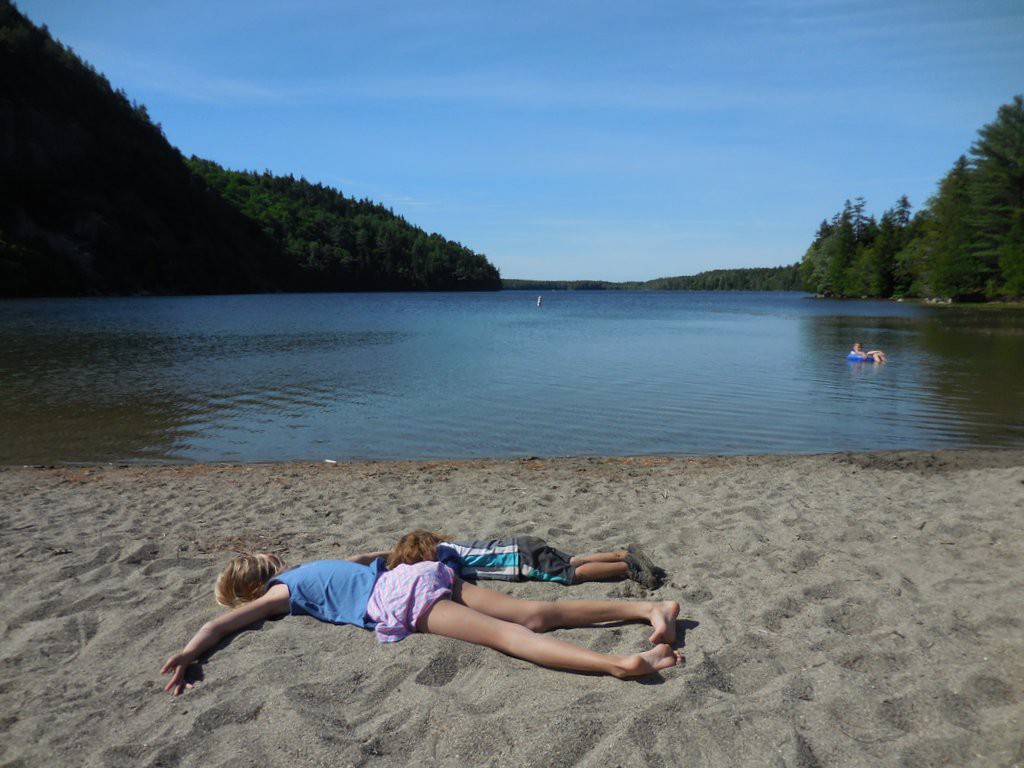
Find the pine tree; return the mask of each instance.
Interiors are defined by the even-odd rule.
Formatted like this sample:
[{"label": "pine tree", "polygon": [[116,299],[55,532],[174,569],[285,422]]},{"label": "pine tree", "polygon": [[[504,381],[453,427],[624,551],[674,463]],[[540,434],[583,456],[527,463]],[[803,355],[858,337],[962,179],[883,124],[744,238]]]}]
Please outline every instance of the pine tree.
[{"label": "pine tree", "polygon": [[989,274],[984,265],[975,258],[971,251],[977,240],[976,229],[972,223],[972,210],[970,189],[971,171],[965,156],[961,156],[940,183],[938,192],[929,202],[931,214],[925,228],[926,252],[929,265],[927,282],[934,295],[963,298],[976,297],[981,294]]},{"label": "pine tree", "polygon": [[1018,94],[1011,103],[1000,107],[995,121],[984,126],[978,131],[978,138],[971,148],[972,164],[970,195],[972,206],[971,217],[976,239],[972,245],[972,254],[983,267],[988,280],[987,293],[991,294],[1024,295],[1024,99]]}]

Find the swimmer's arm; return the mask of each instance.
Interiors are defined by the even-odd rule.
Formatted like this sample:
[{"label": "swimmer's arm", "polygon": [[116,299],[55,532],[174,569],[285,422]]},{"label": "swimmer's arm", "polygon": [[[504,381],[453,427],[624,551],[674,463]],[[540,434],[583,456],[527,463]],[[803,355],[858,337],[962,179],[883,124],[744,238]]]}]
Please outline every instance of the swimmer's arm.
[{"label": "swimmer's arm", "polygon": [[390,550],[386,550],[356,554],[345,559],[363,565],[368,565],[379,557],[387,558],[390,553]]},{"label": "swimmer's arm", "polygon": [[170,657],[161,669],[161,674],[171,673],[172,677],[165,687],[165,692],[172,692],[175,697],[193,685],[185,681],[185,674],[189,666],[204,653],[214,647],[225,637],[261,620],[289,612],[289,588],[283,584],[276,584],[268,590],[266,594],[255,600],[237,607],[203,625],[181,652]]}]

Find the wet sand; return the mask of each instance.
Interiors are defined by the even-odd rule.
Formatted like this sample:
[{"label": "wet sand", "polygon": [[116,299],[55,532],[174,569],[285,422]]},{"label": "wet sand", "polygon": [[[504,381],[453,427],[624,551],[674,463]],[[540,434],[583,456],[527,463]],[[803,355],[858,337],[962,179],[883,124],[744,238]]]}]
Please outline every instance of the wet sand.
[{"label": "wet sand", "polygon": [[[1024,761],[1024,450],[672,459],[552,459],[523,461],[0,469],[2,606],[0,625],[0,766],[346,765],[645,766],[1009,766]],[[446,638],[420,635],[383,647],[366,631],[293,616],[240,634],[197,668],[198,686],[176,700],[163,693],[158,669],[218,608],[211,597],[214,577],[231,551],[270,548],[292,563],[388,547],[398,535],[420,525],[465,537],[529,533],[576,554],[637,542],[669,574],[665,585],[651,593],[629,581],[564,587],[534,583],[503,585],[501,590],[525,598],[672,598],[682,603],[678,642],[687,664],[638,681],[556,672]],[[631,653],[648,648],[646,627],[629,625],[558,631],[556,635],[604,652]]]}]

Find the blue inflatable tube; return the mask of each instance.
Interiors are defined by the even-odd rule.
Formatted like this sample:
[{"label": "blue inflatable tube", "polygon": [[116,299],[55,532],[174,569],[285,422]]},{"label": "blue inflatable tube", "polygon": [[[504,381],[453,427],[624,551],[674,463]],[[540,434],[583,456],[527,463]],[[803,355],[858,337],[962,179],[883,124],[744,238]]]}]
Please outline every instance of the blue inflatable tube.
[{"label": "blue inflatable tube", "polygon": [[859,355],[852,352],[846,356],[847,361],[852,362],[874,362],[873,358],[865,355]]}]

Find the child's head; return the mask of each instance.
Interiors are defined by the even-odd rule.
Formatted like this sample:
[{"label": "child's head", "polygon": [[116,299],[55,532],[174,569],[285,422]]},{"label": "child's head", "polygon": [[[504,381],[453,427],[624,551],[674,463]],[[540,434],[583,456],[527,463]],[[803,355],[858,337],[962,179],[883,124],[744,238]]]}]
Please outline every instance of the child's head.
[{"label": "child's head", "polygon": [[858,341],[854,343],[853,348],[856,351],[860,351],[862,348],[862,342]]},{"label": "child's head", "polygon": [[285,569],[283,561],[275,554],[256,553],[239,555],[232,558],[218,577],[215,590],[216,599],[219,604],[226,607],[234,607],[261,597],[266,592],[266,582]]},{"label": "child's head", "polygon": [[444,541],[450,540],[450,537],[440,533],[418,529],[402,536],[395,545],[388,556],[386,565],[390,569],[402,564],[412,564],[436,559],[436,549],[438,544]]}]

